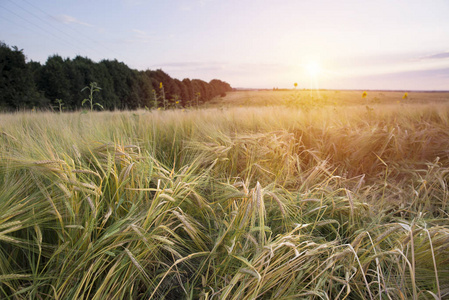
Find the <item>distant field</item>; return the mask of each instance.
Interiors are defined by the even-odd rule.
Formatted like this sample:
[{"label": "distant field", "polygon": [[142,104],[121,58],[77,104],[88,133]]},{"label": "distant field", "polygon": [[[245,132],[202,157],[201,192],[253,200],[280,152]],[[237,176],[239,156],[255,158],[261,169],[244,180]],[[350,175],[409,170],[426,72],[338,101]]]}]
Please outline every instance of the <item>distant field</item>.
[{"label": "distant field", "polygon": [[226,97],[222,98],[216,98],[207,105],[212,106],[256,106],[275,105],[287,103],[290,100],[310,100],[311,98],[325,100],[327,104],[339,105],[362,104],[386,104],[409,103],[436,103],[449,102],[449,92],[408,92],[408,98],[403,100],[404,92],[376,91],[367,91],[367,97],[362,99],[362,95],[363,91],[320,91],[293,90],[289,91],[242,91],[228,92]]},{"label": "distant field", "polygon": [[312,98],[308,92],[239,91],[230,93],[199,109],[118,111],[57,113],[53,112],[22,112],[0,115],[0,298],[11,299],[363,299],[447,299],[449,295],[449,93],[409,93],[406,100],[400,92],[368,92],[365,100],[361,91],[324,92]]}]

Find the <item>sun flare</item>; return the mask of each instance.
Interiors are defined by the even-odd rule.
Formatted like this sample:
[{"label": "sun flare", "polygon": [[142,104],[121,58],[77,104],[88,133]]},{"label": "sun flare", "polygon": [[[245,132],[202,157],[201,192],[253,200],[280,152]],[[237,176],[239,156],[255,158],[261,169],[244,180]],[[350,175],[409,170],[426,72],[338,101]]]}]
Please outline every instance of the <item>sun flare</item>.
[{"label": "sun flare", "polygon": [[320,74],[321,68],[318,62],[315,61],[311,61],[307,63],[306,68],[306,69],[310,76],[316,76]]}]

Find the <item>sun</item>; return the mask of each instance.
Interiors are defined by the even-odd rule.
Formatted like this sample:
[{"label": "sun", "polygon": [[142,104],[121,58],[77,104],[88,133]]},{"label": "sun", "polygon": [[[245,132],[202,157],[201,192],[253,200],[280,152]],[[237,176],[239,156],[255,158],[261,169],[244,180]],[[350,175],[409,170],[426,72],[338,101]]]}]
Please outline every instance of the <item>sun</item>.
[{"label": "sun", "polygon": [[315,77],[320,74],[321,68],[318,62],[314,61],[311,61],[307,63],[306,68],[306,69],[310,76]]}]

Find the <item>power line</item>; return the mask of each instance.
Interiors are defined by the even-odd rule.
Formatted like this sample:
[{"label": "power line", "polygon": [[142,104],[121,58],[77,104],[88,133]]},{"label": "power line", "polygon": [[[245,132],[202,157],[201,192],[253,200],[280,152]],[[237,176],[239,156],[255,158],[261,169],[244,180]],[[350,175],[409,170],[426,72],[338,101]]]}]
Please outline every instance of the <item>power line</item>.
[{"label": "power line", "polygon": [[28,10],[18,4],[17,3],[10,0],[10,2],[13,2],[14,6],[15,5],[24,11],[38,19],[42,22],[46,24],[52,28],[60,32],[69,38],[69,39],[74,40],[76,39],[78,43],[83,43],[85,47],[86,46],[92,50],[96,52],[102,56],[104,54],[102,53],[96,49],[93,48],[89,45],[85,44],[72,36],[61,30],[39,16]]},{"label": "power line", "polygon": [[59,40],[65,43],[66,45],[77,48],[77,49],[82,50],[70,42],[66,41],[66,40],[61,38],[50,32],[38,25],[32,22],[20,15],[4,6],[0,5],[0,7],[1,7],[9,12],[14,15],[28,23],[38,28],[47,34],[52,36],[58,40]]},{"label": "power line", "polygon": [[[84,34],[83,34],[76,30],[66,24],[64,24],[64,25],[78,35],[80,34],[82,37],[88,40],[93,43],[98,45],[108,52],[113,53],[114,53],[119,56],[120,56],[120,54],[113,50],[106,47],[102,44],[98,43],[99,42],[95,40]],[[53,19],[54,17],[49,14],[41,8],[26,0],[22,0],[25,2],[29,5],[40,11],[43,14]],[[57,27],[54,26],[49,22],[33,14],[35,16],[42,20],[53,28],[69,36],[71,36]],[[90,44],[83,43],[83,44],[88,45],[89,48],[93,49]],[[99,53],[100,53],[99,50],[94,50]]]},{"label": "power line", "polygon": [[15,25],[16,26],[21,27],[27,30],[32,31],[38,34],[41,34],[33,28],[32,27],[28,27],[21,23],[17,23],[8,18],[4,16],[2,16],[2,20],[3,19]]}]

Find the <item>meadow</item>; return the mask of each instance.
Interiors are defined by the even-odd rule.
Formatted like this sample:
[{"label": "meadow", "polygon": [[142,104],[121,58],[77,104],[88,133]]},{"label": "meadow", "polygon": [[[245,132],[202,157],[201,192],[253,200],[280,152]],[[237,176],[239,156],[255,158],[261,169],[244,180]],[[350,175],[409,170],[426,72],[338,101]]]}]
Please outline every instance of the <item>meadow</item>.
[{"label": "meadow", "polygon": [[403,99],[404,92],[368,92],[364,99],[361,91],[322,91],[319,95],[304,91],[237,91],[216,99],[199,109],[80,112],[20,112],[0,115],[0,298],[18,299],[443,299],[449,296],[449,93],[410,93]]}]

